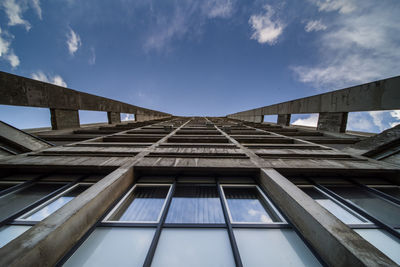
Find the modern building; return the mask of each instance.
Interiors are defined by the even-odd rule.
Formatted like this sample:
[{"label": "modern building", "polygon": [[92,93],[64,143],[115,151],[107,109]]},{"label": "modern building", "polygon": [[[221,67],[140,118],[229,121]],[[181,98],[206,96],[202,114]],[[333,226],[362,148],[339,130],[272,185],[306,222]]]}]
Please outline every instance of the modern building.
[{"label": "modern building", "polygon": [[[400,263],[400,125],[376,135],[346,131],[348,112],[400,109],[400,76],[328,93],[219,117],[180,117],[5,73],[0,72],[0,104],[50,108],[52,129],[19,130],[3,122],[0,127],[0,266],[250,266],[394,266]],[[109,124],[80,125],[78,110],[107,111]],[[290,126],[290,114],[319,113],[318,128]],[[120,113],[135,113],[135,121],[121,122]],[[263,123],[263,115],[278,115],[277,123]]]}]

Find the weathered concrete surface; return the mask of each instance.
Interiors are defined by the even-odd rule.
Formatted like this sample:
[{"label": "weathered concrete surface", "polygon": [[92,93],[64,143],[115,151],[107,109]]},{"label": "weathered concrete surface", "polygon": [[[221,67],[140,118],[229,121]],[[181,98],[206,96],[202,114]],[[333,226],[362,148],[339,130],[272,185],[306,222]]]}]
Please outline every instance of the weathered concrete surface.
[{"label": "weathered concrete surface", "polygon": [[328,112],[326,112],[319,113],[318,123],[317,126],[317,130],[325,131],[334,132],[344,133],[346,130],[348,114],[347,112],[334,112],[326,113]]},{"label": "weathered concrete surface", "polygon": [[117,198],[123,194],[134,181],[133,168],[124,168],[122,167],[113,172],[92,186],[84,192],[51,215],[0,249],[0,266],[54,266],[56,262],[76,244],[80,239],[97,221]]},{"label": "weathered concrete surface", "polygon": [[261,115],[290,114],[309,113],[332,112],[347,112],[400,109],[400,76],[395,77],[369,83],[335,91],[299,99],[263,107],[246,111],[236,113],[228,115],[228,118],[234,118],[244,120],[244,118],[254,116],[254,114]]},{"label": "weathered concrete surface", "polygon": [[77,91],[70,89],[39,81],[3,72],[0,72],[0,104],[22,106],[52,108],[72,110],[83,110],[106,111],[134,114],[141,112],[144,114],[150,114],[162,116],[170,116],[170,114],[165,113],[140,107],[114,100],[98,96]]},{"label": "weathered concrete surface", "polygon": [[9,125],[1,121],[0,122],[0,136],[6,140],[23,148],[27,150],[28,151],[34,151],[51,147],[51,145],[44,141]]},{"label": "weathered concrete surface", "polygon": [[[386,130],[379,134],[368,138],[357,143],[349,147],[344,149],[343,151],[348,153],[370,157],[372,157],[380,153],[382,153],[391,149],[394,147],[399,146],[400,142],[400,124],[390,129]],[[398,156],[394,156],[384,161],[388,161],[387,162],[400,165],[400,161]]]},{"label": "weathered concrete surface", "polygon": [[51,121],[52,129],[55,130],[65,129],[72,128],[79,128],[80,126],[79,118],[79,114],[78,110],[72,110],[54,109],[50,109],[51,117]]},{"label": "weathered concrete surface", "polygon": [[333,266],[397,266],[394,262],[330,213],[311,198],[300,189],[276,171],[272,169],[261,169],[260,182],[263,188],[273,200],[282,210],[301,233],[305,239],[309,242],[328,265]]},{"label": "weathered concrete surface", "polygon": [[107,112],[108,122],[110,124],[120,123],[121,121],[121,116],[119,112]]},{"label": "weathered concrete surface", "polygon": [[290,125],[291,115],[292,114],[279,114],[277,120],[277,124],[281,125],[288,126]]}]

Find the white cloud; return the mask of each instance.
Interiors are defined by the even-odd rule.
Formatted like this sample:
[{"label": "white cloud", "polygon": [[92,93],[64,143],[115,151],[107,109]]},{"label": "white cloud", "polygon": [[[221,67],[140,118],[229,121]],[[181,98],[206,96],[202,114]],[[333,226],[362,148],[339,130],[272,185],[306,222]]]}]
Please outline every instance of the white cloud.
[{"label": "white cloud", "polygon": [[323,24],[321,20],[310,20],[312,21],[308,21],[305,27],[305,31],[307,32],[316,31],[326,30],[327,28],[327,26]]},{"label": "white cloud", "polygon": [[318,6],[320,11],[324,11],[328,12],[333,11],[337,11],[344,14],[352,12],[356,7],[358,5],[351,0],[312,0],[313,3]]},{"label": "white cloud", "polygon": [[17,25],[21,25],[25,26],[26,30],[29,31],[31,27],[30,23],[22,18],[22,15],[24,7],[26,8],[26,3],[23,7],[21,4],[16,2],[16,0],[2,0],[2,5],[7,15],[8,19],[9,20],[8,25],[13,26]]},{"label": "white cloud", "polygon": [[60,75],[56,75],[52,76],[51,75],[47,75],[41,71],[37,71],[39,72],[33,73],[31,75],[32,79],[48,83],[51,83],[59,86],[66,87],[67,87],[67,85],[66,83]]},{"label": "white cloud", "polygon": [[165,50],[169,50],[171,42],[177,39],[182,39],[186,37],[192,38],[198,36],[202,33],[203,26],[208,19],[222,18],[225,19],[230,17],[233,15],[235,8],[234,8],[236,0],[208,0],[200,1],[188,0],[186,1],[181,1],[178,3],[174,3],[172,7],[173,12],[163,13],[166,11],[153,10],[154,16],[156,18],[155,23],[149,25],[149,34],[145,40],[143,47],[146,51],[155,50],[160,51]]},{"label": "white cloud", "polygon": [[292,124],[295,125],[300,125],[305,126],[316,127],[318,122],[318,119],[319,115],[317,114],[312,114],[308,117],[303,119],[304,118],[300,118],[293,122]]},{"label": "white cloud", "polygon": [[40,20],[42,20],[42,10],[40,6],[40,0],[32,0],[32,3],[31,1],[33,9],[35,10]]},{"label": "white cloud", "polygon": [[394,110],[390,112],[390,115],[394,118],[398,120],[400,120],[400,110]]},{"label": "white cloud", "polygon": [[96,62],[96,56],[95,49],[96,48],[92,47],[90,49],[90,53],[89,62],[88,60],[89,65],[94,65]]},{"label": "white cloud", "polygon": [[72,55],[76,54],[75,53],[81,45],[81,40],[79,35],[71,29],[70,30],[68,34],[67,32],[67,44],[69,52]]},{"label": "white cloud", "polygon": [[233,1],[231,0],[207,0],[209,1],[204,1],[203,8],[204,12],[206,13],[209,18],[226,18],[231,17],[232,14],[234,9],[233,6]]},{"label": "white cloud", "polygon": [[[347,5],[342,1],[314,1],[321,12],[337,10],[333,15],[333,19],[326,25],[328,29],[320,33],[317,42],[319,53],[319,63],[313,65],[292,67],[301,82],[308,83],[322,90],[331,90],[397,75],[400,71],[400,50],[400,6],[397,1],[378,2],[371,0],[352,0]],[[350,4],[357,7],[357,9],[350,8]]]},{"label": "white cloud", "polygon": [[249,24],[251,25],[253,32],[251,38],[256,40],[262,44],[267,43],[270,45],[274,45],[277,41],[278,37],[282,34],[284,27],[283,23],[279,19],[275,17],[275,12],[270,5],[265,5],[265,13],[260,15],[252,15],[249,20]]},{"label": "white cloud", "polygon": [[18,56],[16,56],[14,52],[10,47],[11,43],[10,39],[14,38],[6,32],[1,30],[1,27],[0,29],[0,59],[3,59],[9,62],[9,63],[12,67],[13,68],[17,67],[20,63]]},{"label": "white cloud", "polygon": [[123,116],[122,121],[127,121],[136,119],[134,117],[134,114],[132,114],[122,113],[121,115]]}]

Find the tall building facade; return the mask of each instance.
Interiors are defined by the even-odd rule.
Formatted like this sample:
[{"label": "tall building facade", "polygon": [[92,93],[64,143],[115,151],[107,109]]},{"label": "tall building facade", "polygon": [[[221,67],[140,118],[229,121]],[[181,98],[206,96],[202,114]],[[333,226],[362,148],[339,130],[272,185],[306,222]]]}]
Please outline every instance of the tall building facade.
[{"label": "tall building facade", "polygon": [[[86,96],[55,87],[66,95],[70,94],[69,101],[55,100],[32,102],[28,93],[50,85],[3,73],[0,76],[0,91],[4,97],[1,104],[42,105],[51,109],[52,129],[40,129],[24,132],[4,123],[0,125],[1,146],[0,169],[0,266],[273,266],[392,266],[400,264],[400,203],[399,126],[377,135],[344,132],[343,125],[349,109],[321,110],[318,129],[290,126],[290,111],[281,108],[282,114],[277,111],[278,123],[264,123],[262,117],[270,110],[244,112],[221,117],[181,117],[125,104],[125,109],[111,100],[99,99],[103,104],[99,106]],[[80,126],[76,111],[89,107],[108,112],[109,124]],[[137,115],[135,122],[120,122],[119,113],[129,109]],[[11,95],[1,90],[11,87],[21,94]],[[392,80],[381,83],[383,90]],[[309,111],[303,103],[302,109]]]}]

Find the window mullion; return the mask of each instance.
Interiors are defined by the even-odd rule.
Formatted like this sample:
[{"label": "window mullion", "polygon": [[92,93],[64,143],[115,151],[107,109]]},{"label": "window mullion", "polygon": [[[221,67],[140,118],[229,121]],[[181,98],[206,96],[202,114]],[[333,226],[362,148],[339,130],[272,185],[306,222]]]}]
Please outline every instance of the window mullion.
[{"label": "window mullion", "polygon": [[227,227],[229,237],[235,262],[237,267],[242,267],[243,265],[241,260],[239,251],[236,240],[234,236],[232,225],[229,218],[228,211],[223,195],[222,188],[218,180],[217,181],[217,186],[220,199]]}]

